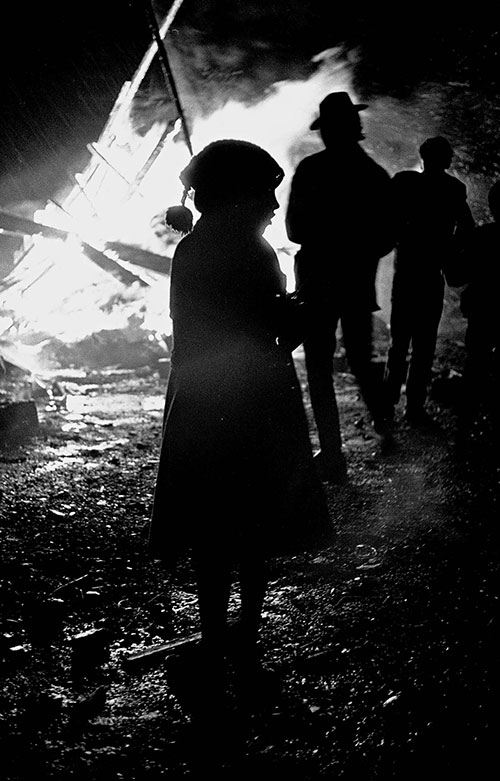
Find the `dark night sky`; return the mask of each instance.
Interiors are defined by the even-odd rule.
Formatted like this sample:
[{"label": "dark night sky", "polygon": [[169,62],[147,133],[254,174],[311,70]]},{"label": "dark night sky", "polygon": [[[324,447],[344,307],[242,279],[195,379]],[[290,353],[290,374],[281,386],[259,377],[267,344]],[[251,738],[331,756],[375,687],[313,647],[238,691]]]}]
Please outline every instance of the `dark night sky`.
[{"label": "dark night sky", "polygon": [[[347,53],[357,53],[352,82],[359,96],[369,100],[384,95],[410,104],[414,97],[431,83],[447,89],[447,116],[442,118],[444,132],[462,136],[468,153],[468,166],[479,169],[499,157],[496,116],[500,108],[499,30],[494,10],[481,13],[477,5],[450,13],[438,4],[418,4],[413,18],[405,7],[398,13],[393,10],[378,11],[373,2],[367,10],[349,3],[345,8],[331,2],[285,0],[184,0],[172,29],[170,45],[186,64],[187,79],[207,94],[214,89],[255,99],[275,80],[309,74],[311,57],[326,48],[342,45]],[[2,112],[0,116],[0,138],[2,153],[2,173],[0,177],[0,203],[42,197],[64,174],[64,170],[88,142],[97,139],[124,81],[132,77],[150,41],[142,0],[88,0],[78,5],[57,0],[44,4],[12,4],[9,23],[10,47],[3,46]],[[171,3],[158,0],[155,4],[161,17]]]},{"label": "dark night sky", "polygon": [[9,199],[9,188],[18,189],[25,197],[32,193],[35,198],[58,181],[64,168],[86,144],[98,137],[123,83],[133,75],[149,42],[149,32],[143,16],[134,3],[127,0],[86,0],[79,4],[57,1],[44,4],[11,4],[9,27],[12,32],[12,46],[2,50],[2,112],[0,116],[0,137],[2,153],[2,183],[0,197],[3,202]]}]

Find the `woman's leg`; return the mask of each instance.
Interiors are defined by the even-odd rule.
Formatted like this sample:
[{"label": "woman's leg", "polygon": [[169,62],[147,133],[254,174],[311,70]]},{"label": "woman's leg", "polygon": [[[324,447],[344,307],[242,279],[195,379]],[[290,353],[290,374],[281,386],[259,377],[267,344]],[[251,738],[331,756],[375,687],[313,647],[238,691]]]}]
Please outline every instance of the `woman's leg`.
[{"label": "woman's leg", "polygon": [[252,713],[255,708],[267,707],[279,699],[281,688],[280,679],[274,670],[263,666],[259,646],[259,632],[262,616],[262,610],[269,577],[269,564],[259,555],[245,559],[240,568],[241,612],[241,619],[234,649],[234,659],[239,702],[245,712],[248,708]]},{"label": "woman's leg", "polygon": [[208,550],[203,552],[199,552],[193,557],[198,593],[198,603],[201,627],[202,645],[205,656],[212,661],[222,660],[225,652],[227,617],[231,580],[231,568],[227,559],[212,551]]},{"label": "woman's leg", "polygon": [[232,573],[230,560],[212,546],[208,546],[202,551],[198,551],[193,558],[198,594],[198,603],[201,626],[201,653],[194,656],[190,671],[191,686],[194,690],[191,709],[191,720],[194,748],[191,758],[193,768],[200,778],[205,778],[212,767],[217,768],[238,753],[240,743],[239,728],[231,709],[228,695],[226,661],[227,619]]},{"label": "woman's leg", "polygon": [[267,561],[258,555],[251,558],[245,558],[240,565],[240,583],[241,605],[240,636],[243,652],[248,652],[249,657],[257,658],[257,646],[262,614],[262,609],[269,577],[269,566]]}]

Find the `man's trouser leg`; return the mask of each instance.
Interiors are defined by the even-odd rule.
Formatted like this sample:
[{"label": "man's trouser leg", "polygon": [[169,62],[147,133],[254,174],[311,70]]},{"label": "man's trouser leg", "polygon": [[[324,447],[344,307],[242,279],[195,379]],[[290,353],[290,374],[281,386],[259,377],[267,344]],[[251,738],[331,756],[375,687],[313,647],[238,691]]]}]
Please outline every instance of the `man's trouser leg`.
[{"label": "man's trouser leg", "polygon": [[412,327],[412,319],[411,302],[393,295],[391,306],[390,329],[390,346],[388,352],[384,378],[384,395],[387,406],[394,408],[400,399],[401,389],[406,380],[408,368],[407,359],[411,339]]},{"label": "man's trouser leg", "polygon": [[407,412],[411,415],[420,413],[423,409],[427,398],[428,387],[430,382],[436,346],[437,334],[443,306],[443,295],[437,293],[426,301],[422,308],[419,320],[415,325],[412,335],[412,348],[406,388],[406,404]]},{"label": "man's trouser leg", "polygon": [[382,424],[384,417],[382,393],[382,383],[380,378],[376,373],[372,360],[373,332],[371,311],[367,310],[356,311],[352,309],[341,316],[341,322],[343,337],[347,360],[359,387],[361,395],[376,427]]},{"label": "man's trouser leg", "polygon": [[[322,323],[316,321],[311,329],[310,337],[304,341],[304,350],[311,404],[318,432],[320,447],[325,461],[338,461],[341,457],[342,440],[341,440],[339,416],[333,378],[333,360],[336,347],[336,321],[330,317]],[[325,321],[327,325],[323,327]]]}]

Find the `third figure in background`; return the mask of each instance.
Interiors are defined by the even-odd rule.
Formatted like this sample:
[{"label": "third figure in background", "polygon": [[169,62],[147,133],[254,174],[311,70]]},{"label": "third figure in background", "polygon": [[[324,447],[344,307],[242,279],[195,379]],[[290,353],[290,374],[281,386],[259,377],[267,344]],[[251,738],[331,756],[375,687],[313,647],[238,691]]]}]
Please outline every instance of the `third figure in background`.
[{"label": "third figure in background", "polygon": [[[391,334],[385,377],[385,382],[388,416],[392,419],[402,388],[406,383],[406,420],[412,425],[423,425],[432,422],[425,408],[444,300],[445,276],[453,284],[453,266],[458,256],[458,250],[475,225],[467,201],[466,187],[460,180],[446,172],[451,165],[453,151],[448,141],[443,136],[426,139],[419,150],[423,165],[422,173],[410,170],[397,173],[392,180],[396,209],[397,237],[392,291],[390,328]],[[409,365],[406,359],[411,346]]]},{"label": "third figure in background", "polygon": [[308,331],[304,343],[304,349],[310,396],[321,448],[317,458],[323,479],[342,482],[346,474],[333,374],[337,327],[340,323],[347,359],[378,433],[385,433],[381,381],[372,362],[372,313],[378,309],[375,285],[379,259],[393,249],[392,233],[389,227],[392,214],[390,205],[391,183],[389,174],[367,154],[360,144],[364,137],[359,112],[368,107],[364,104],[353,104],[347,92],[335,92],[326,96],[319,106],[319,116],[311,125],[311,130],[319,130],[325,149],[300,161],[293,177],[286,219],[288,238],[301,246],[295,257],[296,286],[309,311]]}]

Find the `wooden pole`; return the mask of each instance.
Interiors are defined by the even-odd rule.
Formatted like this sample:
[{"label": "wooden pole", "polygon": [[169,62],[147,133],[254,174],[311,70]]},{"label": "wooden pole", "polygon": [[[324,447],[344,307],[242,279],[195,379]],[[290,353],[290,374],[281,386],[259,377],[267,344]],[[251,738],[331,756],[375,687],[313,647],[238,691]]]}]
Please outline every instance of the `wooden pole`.
[{"label": "wooden pole", "polygon": [[189,132],[175,82],[173,76],[164,42],[152,5],[151,0],[145,0],[145,9],[152,35],[158,50],[162,72],[169,95],[174,102],[182,125],[184,137],[189,151],[192,157],[193,153]]},{"label": "wooden pole", "polygon": [[[132,102],[140,87],[158,50],[156,39],[150,45],[130,82],[126,82],[123,86],[111,112],[107,122],[101,133],[99,141],[104,141],[113,135],[113,128],[120,125],[124,117],[130,109]],[[173,22],[178,11],[182,4],[183,0],[174,0],[167,15],[162,23],[160,27],[160,37],[162,41]]]}]

